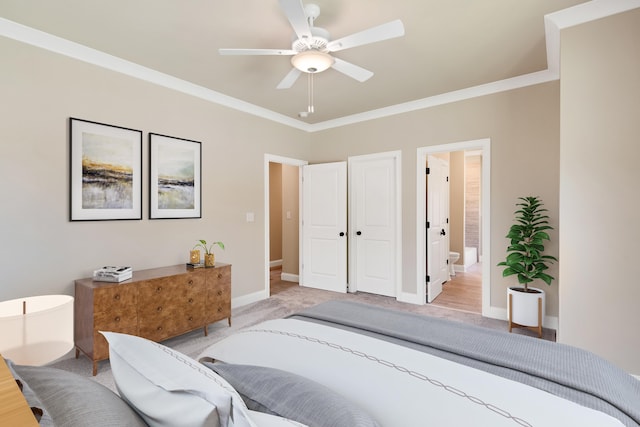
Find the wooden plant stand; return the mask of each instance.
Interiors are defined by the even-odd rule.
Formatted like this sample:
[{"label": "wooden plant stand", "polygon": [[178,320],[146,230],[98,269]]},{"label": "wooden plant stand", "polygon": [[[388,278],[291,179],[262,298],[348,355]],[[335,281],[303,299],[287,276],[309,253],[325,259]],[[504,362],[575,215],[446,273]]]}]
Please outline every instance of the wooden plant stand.
[{"label": "wooden plant stand", "polygon": [[538,333],[538,338],[542,338],[542,320],[542,297],[538,298],[538,326],[527,326],[518,324],[512,321],[513,313],[512,314],[513,307],[512,296],[513,295],[509,294],[509,311],[508,316],[509,332],[511,333],[513,328],[526,328]]}]

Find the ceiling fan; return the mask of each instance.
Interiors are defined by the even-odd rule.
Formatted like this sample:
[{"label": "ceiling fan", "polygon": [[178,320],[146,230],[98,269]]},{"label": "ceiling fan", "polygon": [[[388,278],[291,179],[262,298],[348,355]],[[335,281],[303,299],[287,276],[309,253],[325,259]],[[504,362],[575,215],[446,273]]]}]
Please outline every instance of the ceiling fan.
[{"label": "ceiling fan", "polygon": [[292,87],[302,72],[313,74],[332,68],[360,82],[364,82],[373,76],[372,72],[356,65],[332,56],[331,53],[404,35],[404,27],[400,19],[346,36],[336,40],[332,40],[328,31],[324,29],[313,25],[315,20],[320,14],[320,7],[315,4],[303,5],[301,0],[279,0],[280,6],[288,19],[295,33],[291,49],[219,49],[220,55],[270,55],[291,56],[292,69],[277,86],[278,90]]}]

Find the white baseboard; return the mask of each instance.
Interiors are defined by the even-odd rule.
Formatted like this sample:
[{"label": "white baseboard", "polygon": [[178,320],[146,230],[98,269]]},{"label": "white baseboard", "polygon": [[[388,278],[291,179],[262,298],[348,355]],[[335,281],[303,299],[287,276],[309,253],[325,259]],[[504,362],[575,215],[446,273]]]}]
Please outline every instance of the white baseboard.
[{"label": "white baseboard", "polygon": [[262,290],[254,293],[233,298],[231,302],[232,309],[235,308],[244,306],[252,303],[266,299],[269,297],[266,290]]},{"label": "white baseboard", "polygon": [[270,261],[270,268],[281,266],[282,266],[283,262],[283,260],[281,259],[277,260],[274,260]]},{"label": "white baseboard", "polygon": [[413,293],[410,293],[400,292],[397,296],[396,298],[398,302],[410,303],[411,304],[421,305],[425,304],[425,297],[421,298],[417,294]]},{"label": "white baseboard", "polygon": [[[500,320],[508,321],[508,313],[506,308],[490,307],[487,313],[483,312],[482,314],[483,316]],[[559,320],[558,322],[558,317],[552,316],[545,316],[543,323],[543,327],[551,329],[558,330]]]},{"label": "white baseboard", "polygon": [[282,273],[281,274],[281,280],[284,281],[294,282],[299,283],[299,276],[298,274]]}]

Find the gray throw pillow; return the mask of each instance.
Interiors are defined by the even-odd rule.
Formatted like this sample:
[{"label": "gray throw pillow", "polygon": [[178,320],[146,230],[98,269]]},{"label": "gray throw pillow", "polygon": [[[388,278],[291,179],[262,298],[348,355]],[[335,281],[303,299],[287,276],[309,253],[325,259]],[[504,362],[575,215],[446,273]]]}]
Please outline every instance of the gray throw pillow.
[{"label": "gray throw pillow", "polygon": [[146,427],[146,424],[133,409],[116,394],[106,387],[92,380],[73,373],[54,368],[15,365],[14,369],[29,386],[37,396],[48,413],[56,426],[73,427]]},{"label": "gray throw pillow", "polygon": [[226,380],[236,389],[250,409],[276,415],[294,420],[312,427],[379,427],[380,425],[371,415],[355,404],[348,402],[346,398],[324,386],[301,376],[278,369],[249,365],[204,362],[204,364]]}]

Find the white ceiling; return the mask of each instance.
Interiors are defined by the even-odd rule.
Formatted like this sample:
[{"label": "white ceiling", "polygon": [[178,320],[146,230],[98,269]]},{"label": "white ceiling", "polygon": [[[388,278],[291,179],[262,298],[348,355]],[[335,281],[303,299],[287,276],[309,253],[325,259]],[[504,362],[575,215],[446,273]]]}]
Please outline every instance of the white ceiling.
[{"label": "white ceiling", "polygon": [[277,0],[1,0],[0,17],[21,24],[109,54],[296,120],[311,124],[318,123],[541,71],[547,69],[544,16],[586,1],[582,0],[366,0],[313,0],[322,10],[314,25],[327,29],[334,39],[397,19],[402,19],[406,36],[337,52],[333,55],[372,71],[375,75],[366,82],[360,83],[332,69],[315,75],[315,113],[304,119],[298,119],[298,113],[307,108],[307,80],[304,74],[291,89],[279,90],[275,87],[292,68],[287,56],[220,56],[218,48],[290,48],[293,32]]}]

